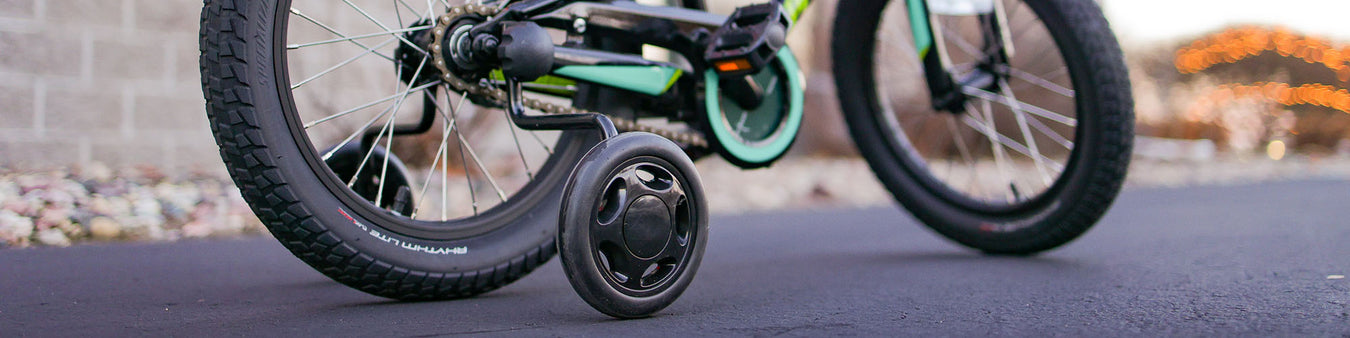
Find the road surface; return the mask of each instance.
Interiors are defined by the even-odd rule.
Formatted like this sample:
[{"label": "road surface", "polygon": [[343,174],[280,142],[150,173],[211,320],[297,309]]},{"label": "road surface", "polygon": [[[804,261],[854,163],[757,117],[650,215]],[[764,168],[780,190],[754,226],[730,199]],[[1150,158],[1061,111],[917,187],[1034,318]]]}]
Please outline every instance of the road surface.
[{"label": "road surface", "polygon": [[1240,186],[1132,190],[1125,193],[1105,219],[1081,239],[1061,249],[1034,258],[984,257],[938,238],[897,209],[807,211],[713,217],[713,233],[702,269],[687,294],[660,315],[645,320],[615,321],[592,310],[570,289],[556,259],[515,284],[473,299],[438,302],[402,303],[370,296],[339,285],[308,268],[269,238],[178,242],[169,244],[105,244],[56,249],[0,250],[0,336],[177,335],[434,336],[459,334],[596,336],[603,335],[663,336],[692,335],[774,336],[867,335],[1135,335],[1350,335],[1350,279],[1334,279],[1350,273],[1350,181],[1303,181]]}]

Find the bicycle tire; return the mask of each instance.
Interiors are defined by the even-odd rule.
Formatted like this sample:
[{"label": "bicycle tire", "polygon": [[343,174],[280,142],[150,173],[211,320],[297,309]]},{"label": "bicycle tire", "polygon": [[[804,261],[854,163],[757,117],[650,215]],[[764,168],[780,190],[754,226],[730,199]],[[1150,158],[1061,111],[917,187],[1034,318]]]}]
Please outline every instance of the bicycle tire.
[{"label": "bicycle tire", "polygon": [[296,140],[297,118],[286,110],[286,83],[277,65],[284,38],[277,28],[284,27],[288,0],[206,0],[200,20],[200,70],[210,126],[230,175],[251,208],[278,241],[302,261],[337,282],[374,295],[403,300],[429,300],[463,298],[500,288],[524,276],[556,255],[555,236],[563,183],[574,164],[596,140],[578,133],[563,134],[549,162],[556,168],[540,175],[551,181],[538,191],[512,201],[518,201],[484,222],[491,225],[460,235],[430,234],[412,235],[391,231],[386,220],[361,211],[357,202],[333,192],[327,184],[336,179],[315,168],[314,148]]},{"label": "bicycle tire", "polygon": [[1133,139],[1133,104],[1128,76],[1120,48],[1098,6],[1093,1],[1046,0],[1025,2],[1043,22],[1059,49],[1077,93],[1075,105],[1078,114],[1074,145],[1063,173],[1040,197],[1017,207],[994,211],[972,208],[956,202],[951,190],[935,189],[924,181],[929,173],[900,152],[877,117],[881,108],[875,91],[874,56],[869,52],[875,48],[882,12],[889,1],[840,1],[833,31],[833,68],[842,109],[853,140],[878,178],[900,204],[925,225],[945,237],[965,246],[991,254],[1032,254],[1059,247],[1082,235],[1102,217],[1120,191],[1129,163]]}]

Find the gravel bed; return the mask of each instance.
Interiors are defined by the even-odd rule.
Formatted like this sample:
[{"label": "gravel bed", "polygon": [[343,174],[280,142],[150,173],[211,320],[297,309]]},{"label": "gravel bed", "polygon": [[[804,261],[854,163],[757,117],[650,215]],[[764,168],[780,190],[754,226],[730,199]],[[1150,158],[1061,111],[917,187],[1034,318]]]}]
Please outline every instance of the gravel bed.
[{"label": "gravel bed", "polygon": [[128,169],[117,172],[97,164],[83,170],[59,170],[43,172],[17,172],[0,168],[0,247],[66,246],[83,241],[168,241],[180,239],[262,233],[264,229],[247,207],[232,184],[226,180],[204,175],[170,178],[151,168]]},{"label": "gravel bed", "polygon": [[[266,233],[264,229],[242,200],[236,188],[227,180],[207,174],[167,177],[151,167],[116,171],[97,165],[82,170],[61,170],[42,172],[17,172],[0,168],[0,247],[65,246],[84,241],[170,241],[179,239]],[[883,189],[863,160],[855,158],[791,157],[767,169],[743,170],[716,158],[698,163],[712,211],[718,215],[776,210],[889,206],[894,204],[888,192]],[[1135,159],[1126,188],[1241,184],[1261,181],[1303,179],[1350,179],[1350,157],[1310,157],[1292,156],[1276,162],[1265,157],[1222,155],[1207,161],[1170,161]]]}]

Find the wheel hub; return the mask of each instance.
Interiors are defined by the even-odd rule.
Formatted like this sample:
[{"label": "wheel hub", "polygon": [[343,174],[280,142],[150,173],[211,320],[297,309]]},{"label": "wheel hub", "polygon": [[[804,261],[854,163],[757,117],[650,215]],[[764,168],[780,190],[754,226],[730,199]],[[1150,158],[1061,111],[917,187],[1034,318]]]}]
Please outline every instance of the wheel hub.
[{"label": "wheel hub", "polygon": [[[417,85],[436,81],[440,76],[435,67],[432,67],[434,61],[431,56],[423,53],[431,43],[433,38],[430,28],[403,33],[403,37],[395,51],[394,60],[398,72],[401,76],[400,80],[406,83]],[[413,23],[410,27],[429,26],[433,23],[428,20],[423,20]],[[410,45],[409,42],[417,45]]]},{"label": "wheel hub", "polygon": [[674,231],[674,225],[666,203],[661,199],[653,195],[646,195],[636,199],[627,209],[624,218],[623,236],[627,247],[634,256],[644,259],[649,259],[661,253]]},{"label": "wheel hub", "polygon": [[[446,40],[440,52],[443,58],[448,61],[447,65],[461,77],[473,77],[471,72],[481,69],[492,55],[481,55],[495,48],[496,40],[489,40],[490,36],[486,36],[482,40],[476,39],[471,32],[483,19],[473,16],[466,16],[458,19],[451,25],[447,33]],[[494,44],[493,48],[489,48],[483,45],[490,42]],[[477,42],[480,48],[475,48],[475,39]]]}]

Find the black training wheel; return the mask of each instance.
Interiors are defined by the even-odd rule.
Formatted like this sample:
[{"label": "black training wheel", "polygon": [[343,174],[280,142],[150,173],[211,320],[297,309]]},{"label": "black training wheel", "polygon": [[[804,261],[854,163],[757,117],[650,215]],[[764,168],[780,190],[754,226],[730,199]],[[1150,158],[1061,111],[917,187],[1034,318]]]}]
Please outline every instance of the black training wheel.
[{"label": "black training wheel", "polygon": [[616,318],[637,318],[649,316],[670,305],[689,285],[701,261],[708,232],[708,214],[700,180],[692,162],[675,143],[653,134],[636,132],[625,134],[603,141],[591,149],[579,163],[566,185],[558,237],[560,257],[569,281],[581,297],[595,309]]},{"label": "black training wheel", "polygon": [[[374,146],[370,149],[366,149],[355,143],[349,143],[342,147],[325,151],[331,155],[325,162],[341,181],[349,184],[350,188],[360,196],[382,208],[405,216],[412,214],[414,206],[408,171],[405,164],[396,156],[380,146]],[[390,157],[387,162],[384,157]],[[388,166],[381,164],[388,162]]]}]

